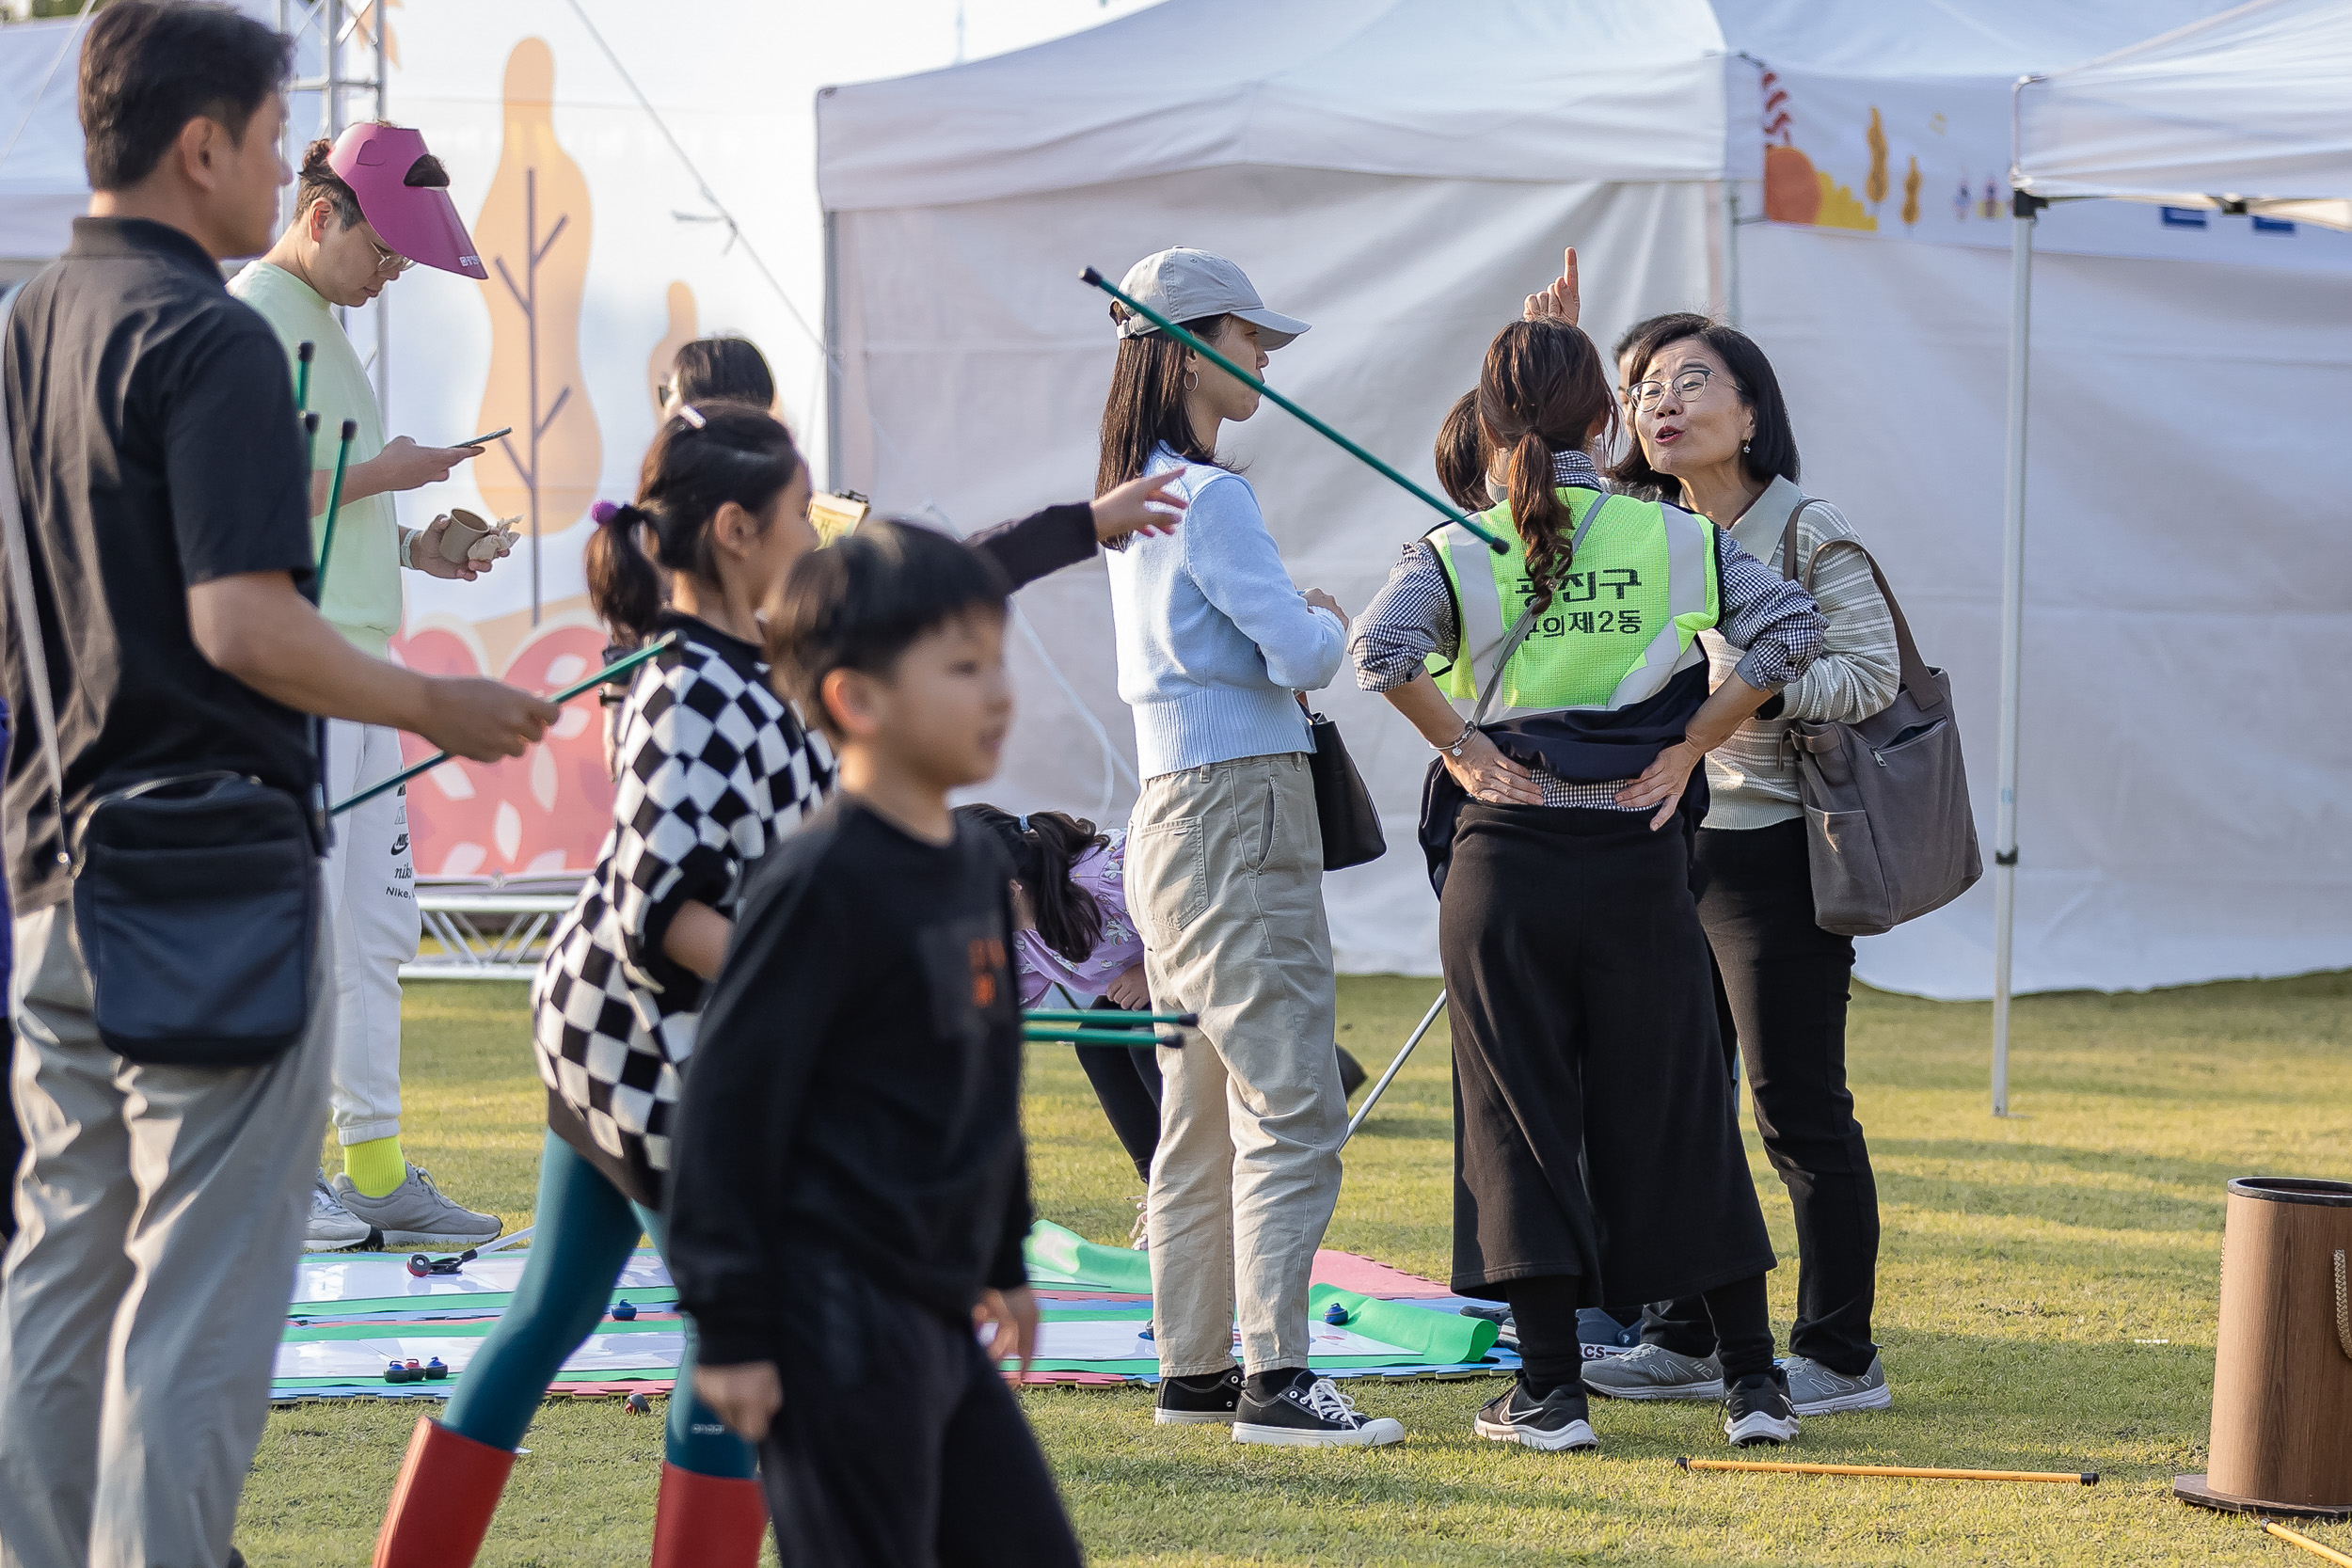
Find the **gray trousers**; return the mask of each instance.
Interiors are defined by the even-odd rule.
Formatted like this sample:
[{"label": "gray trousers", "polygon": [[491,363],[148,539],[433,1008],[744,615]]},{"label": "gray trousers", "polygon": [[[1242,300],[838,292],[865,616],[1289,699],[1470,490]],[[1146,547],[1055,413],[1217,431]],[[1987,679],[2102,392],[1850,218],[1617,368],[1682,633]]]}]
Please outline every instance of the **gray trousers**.
[{"label": "gray trousers", "polygon": [[258,1445],[324,1130],[334,1018],[330,945],[320,941],[310,1029],[294,1048],[261,1068],[205,1069],[129,1064],[100,1042],[89,1009],[88,981],[67,905],[16,921],[14,1098],[29,1144],[14,1190],[20,1227],[0,1280],[0,1568],[216,1568],[227,1560],[243,1482]]},{"label": "gray trousers", "polygon": [[1237,1315],[1243,1364],[1251,1374],[1308,1366],[1310,1270],[1340,1192],[1346,1112],[1334,1049],[1335,977],[1323,900],[1321,833],[1304,752],[1232,760],[1147,780],[1131,820],[1125,872],[1128,905],[1146,942],[1145,972],[1155,1010],[1198,1012],[1200,1029],[1184,1049],[1161,1049],[1162,1124],[1148,1195],[1155,1334],[1164,1375],[1199,1376],[1232,1366]]}]

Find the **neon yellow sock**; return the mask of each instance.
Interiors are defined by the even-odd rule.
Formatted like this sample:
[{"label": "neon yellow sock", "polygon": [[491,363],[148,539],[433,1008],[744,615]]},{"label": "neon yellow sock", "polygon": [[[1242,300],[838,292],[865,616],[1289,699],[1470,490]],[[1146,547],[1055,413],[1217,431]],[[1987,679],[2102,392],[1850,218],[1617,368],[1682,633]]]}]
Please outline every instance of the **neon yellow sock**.
[{"label": "neon yellow sock", "polygon": [[345,1172],[361,1196],[373,1198],[387,1196],[405,1180],[406,1164],[398,1135],[344,1146]]}]

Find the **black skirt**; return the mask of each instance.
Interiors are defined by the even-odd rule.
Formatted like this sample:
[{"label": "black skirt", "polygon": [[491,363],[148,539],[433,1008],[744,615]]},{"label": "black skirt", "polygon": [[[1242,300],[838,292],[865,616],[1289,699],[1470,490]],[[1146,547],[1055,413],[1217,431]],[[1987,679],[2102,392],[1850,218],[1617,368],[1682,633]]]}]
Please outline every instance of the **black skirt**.
[{"label": "black skirt", "polygon": [[1708,952],[1691,890],[1688,839],[1677,822],[1651,832],[1646,813],[1467,803],[1460,812],[1440,901],[1440,947],[1452,1029],[1455,1111],[1455,1291],[1499,1300],[1508,1280],[1552,1275],[1579,1275],[1585,1305],[1688,1296],[1768,1271],[1775,1263],[1735,1122],[1735,1097],[1721,1042]]}]

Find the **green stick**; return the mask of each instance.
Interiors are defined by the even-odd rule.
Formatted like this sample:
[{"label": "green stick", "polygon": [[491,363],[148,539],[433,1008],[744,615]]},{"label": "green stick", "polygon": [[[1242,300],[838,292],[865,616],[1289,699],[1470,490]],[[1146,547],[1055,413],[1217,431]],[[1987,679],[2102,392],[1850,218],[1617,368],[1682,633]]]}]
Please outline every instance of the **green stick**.
[{"label": "green stick", "polygon": [[1483,541],[1496,553],[1507,553],[1508,545],[1468,515],[1428,491],[1392,467],[1228,358],[1187,329],[1131,297],[1106,280],[1097,270],[1089,266],[1082,274],[1082,281],[1105,293],[1247,385],[1254,388],[1330,440]]},{"label": "green stick", "polygon": [[306,457],[304,473],[306,482],[306,501],[308,483],[315,468],[315,443],[321,417],[314,411],[304,413],[302,420],[306,439]]},{"label": "green stick", "polygon": [[[588,690],[631,670],[652,658],[677,641],[677,633],[671,632],[592,675],[549,696],[547,700],[560,705]],[[451,753],[444,749],[330,807],[329,815],[338,815],[402,784],[448,760]]]},{"label": "green stick", "polygon": [[1173,1024],[1185,1027],[1196,1027],[1199,1021],[1197,1013],[1167,1014],[1103,1009],[1079,1010],[1027,1009],[1024,1013],[1025,1022],[1083,1024],[1104,1027],[1140,1027],[1152,1024]]},{"label": "green stick", "polygon": [[295,391],[298,416],[308,411],[307,399],[316,344],[309,341],[298,343],[296,355],[297,364]]},{"label": "green stick", "polygon": [[1144,1049],[1159,1046],[1181,1048],[1184,1041],[1179,1035],[1150,1036],[1135,1031],[1081,1029],[1058,1026],[1024,1027],[1024,1039],[1030,1043],[1057,1043],[1121,1046],[1133,1049]]},{"label": "green stick", "polygon": [[356,420],[346,420],[342,423],[338,456],[331,483],[325,528],[313,589],[313,603],[322,603],[345,474],[349,449],[356,436]]}]

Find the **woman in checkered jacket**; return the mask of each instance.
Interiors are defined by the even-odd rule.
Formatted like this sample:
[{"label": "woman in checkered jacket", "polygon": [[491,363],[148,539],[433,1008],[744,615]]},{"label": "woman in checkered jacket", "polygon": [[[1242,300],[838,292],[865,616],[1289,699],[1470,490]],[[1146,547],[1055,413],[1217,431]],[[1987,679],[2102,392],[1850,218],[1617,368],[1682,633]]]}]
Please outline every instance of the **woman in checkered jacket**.
[{"label": "woman in checkered jacket", "polygon": [[[670,1125],[703,991],[723,957],[742,870],[815,804],[834,780],[831,751],[770,688],[755,611],[816,538],[807,518],[808,472],[785,428],[763,411],[716,404],[680,407],[663,425],[645,459],[635,503],[599,507],[586,559],[592,604],[616,634],[639,641],[674,634],[676,641],[638,671],[622,713],[613,826],[577,902],[559,926],[532,992],[533,1038],[549,1110],[529,1262],[511,1305],[460,1378],[442,1422],[420,1421],[378,1542],[377,1563],[470,1563],[524,1433],[557,1370],[602,1320],[614,1283],[644,1232],[661,1243],[660,1191]],[[670,1406],[655,1528],[655,1563],[753,1564],[767,1520],[751,1451],[691,1397],[692,1325],[679,1319],[685,1349]]]},{"label": "woman in checkered jacket", "polygon": [[[787,430],[764,411],[716,403],[679,405],[646,453],[635,503],[599,506],[587,557],[591,602],[616,637],[635,644],[675,633],[676,641],[640,669],[618,718],[614,823],[580,896],[554,933],[532,995],[534,1053],[548,1090],[548,1117],[529,1262],[510,1306],[460,1378],[442,1422],[420,1419],[378,1541],[377,1568],[462,1568],[479,1548],[521,1438],[557,1370],[602,1320],[615,1282],[643,1233],[662,1243],[661,1202],[671,1127],[704,993],[723,958],[744,870],[829,793],[835,769],[829,747],[771,687],[755,612],[817,537],[806,517],[811,482]],[[654,1568],[751,1568],[767,1521],[752,1451],[691,1395],[694,1331],[684,1318],[639,1325],[684,1338],[668,1418],[655,1524]],[[1098,539],[1172,524],[1165,476],[997,528],[974,539],[1019,584],[1091,553]]]}]

